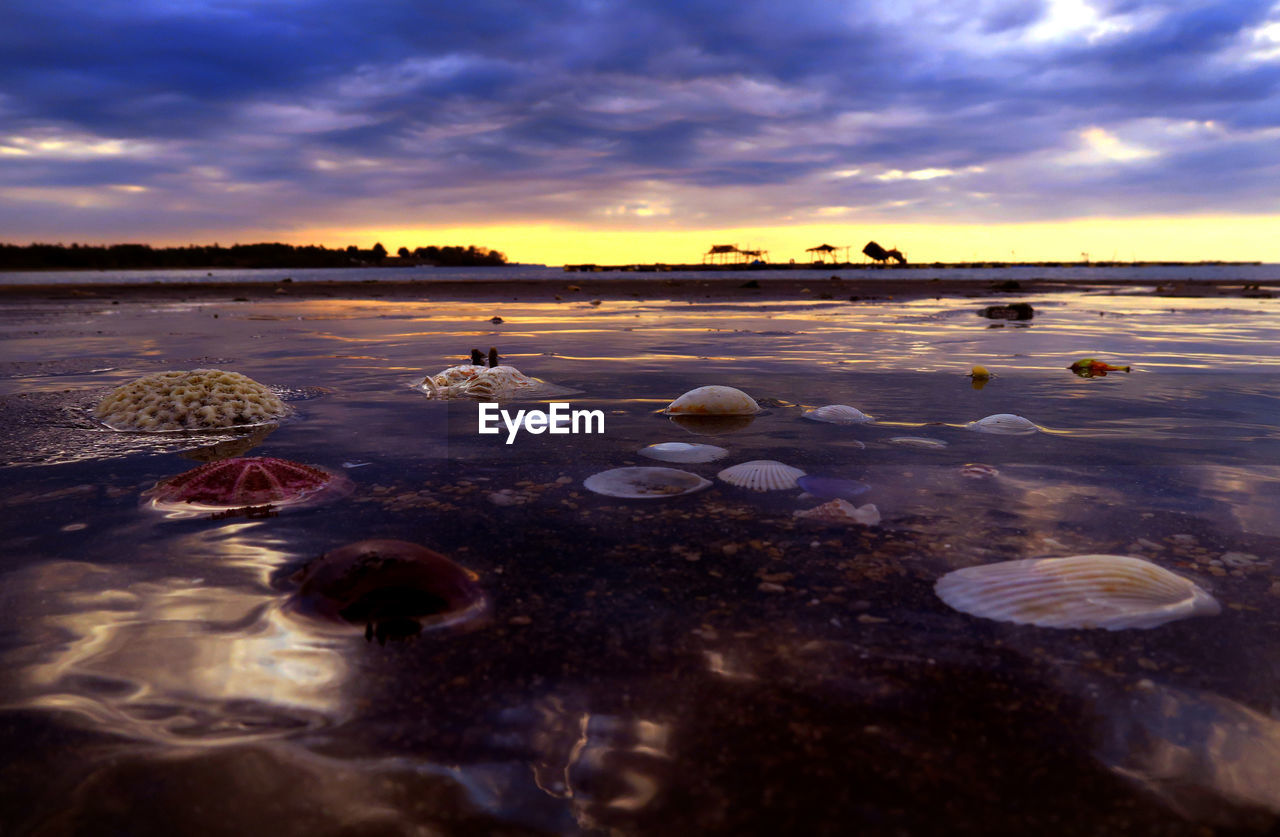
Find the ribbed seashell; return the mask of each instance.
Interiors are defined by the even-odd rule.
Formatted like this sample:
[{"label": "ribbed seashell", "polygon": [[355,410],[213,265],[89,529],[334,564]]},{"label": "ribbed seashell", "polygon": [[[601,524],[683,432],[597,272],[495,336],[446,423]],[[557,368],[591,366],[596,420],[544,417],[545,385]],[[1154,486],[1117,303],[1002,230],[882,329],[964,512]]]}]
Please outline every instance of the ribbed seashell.
[{"label": "ribbed seashell", "polygon": [[877,526],[882,518],[875,504],[868,504],[858,507],[843,499],[835,499],[812,508],[794,512],[795,517],[828,524],[843,525],[858,524],[868,526]]},{"label": "ribbed seashell", "polygon": [[613,469],[595,474],[584,480],[583,486],[593,492],[607,496],[628,499],[657,499],[682,495],[702,490],[712,485],[710,481],[690,472],[672,468],[639,466]]},{"label": "ribbed seashell", "polygon": [[972,479],[982,479],[993,478],[999,474],[999,470],[994,466],[981,463],[965,463],[959,470],[961,476]]},{"label": "ribbed seashell", "polygon": [[916,437],[905,436],[901,437],[894,437],[887,440],[889,443],[902,446],[926,449],[940,449],[948,446],[946,442],[941,440],[925,437]]},{"label": "ribbed seashell", "polygon": [[802,413],[802,417],[811,420],[835,424],[849,425],[870,422],[875,419],[852,406],[835,404],[822,406]]},{"label": "ribbed seashell", "polygon": [[700,387],[687,392],[676,399],[663,411],[669,415],[716,416],[739,416],[754,415],[760,411],[758,404],[746,393],[733,387],[712,385]]},{"label": "ribbed seashell", "polygon": [[1003,435],[1023,435],[1038,432],[1039,428],[1031,421],[1023,417],[1012,414],[996,414],[965,424],[966,428],[979,432]]},{"label": "ribbed seashell", "polygon": [[803,470],[772,460],[754,460],[729,467],[719,472],[718,478],[731,485],[759,492],[797,488],[797,479],[806,474]]},{"label": "ribbed seashell", "polygon": [[1220,613],[1220,604],[1208,593],[1188,579],[1142,559],[1116,555],[1081,555],[1062,558],[1026,559],[966,568],[946,574],[934,585],[937,596],[954,609],[983,618],[1055,628],[1100,628],[1111,630],[1154,627],[1182,618]]},{"label": "ribbed seashell", "polygon": [[695,444],[680,442],[665,442],[650,445],[639,450],[639,454],[646,457],[662,461],[691,464],[711,462],[724,458],[728,453],[727,449],[717,446],[705,444]]}]

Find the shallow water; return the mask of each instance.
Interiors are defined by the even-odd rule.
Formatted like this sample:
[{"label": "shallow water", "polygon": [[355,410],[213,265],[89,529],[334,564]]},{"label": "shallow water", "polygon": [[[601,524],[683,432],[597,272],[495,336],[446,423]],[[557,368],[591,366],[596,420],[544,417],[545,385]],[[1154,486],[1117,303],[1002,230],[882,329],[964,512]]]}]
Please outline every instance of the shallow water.
[{"label": "shallow water", "polygon": [[[1265,831],[1280,811],[1276,594],[1271,581],[1280,527],[1280,300],[1173,299],[1081,293],[1035,299],[1031,322],[986,321],[977,302],[945,299],[896,304],[448,303],[317,301],[204,304],[38,304],[0,311],[0,457],[6,489],[0,504],[0,663],[0,831],[19,833],[654,833],[894,833],[1019,831],[1196,833],[1199,825]],[[233,369],[283,391],[296,412],[250,451],[341,471],[356,484],[351,495],[264,519],[165,515],[144,506],[143,491],[198,464],[182,452],[227,438],[146,437],[96,428],[87,411],[111,387],[152,371],[212,365]],[[1138,632],[1054,631],[984,621],[948,610],[931,587],[949,569],[1006,559],[1083,553],[1137,554],[1199,581],[1224,603],[1223,613]],[[490,601],[483,618],[384,643],[306,620],[285,606],[293,572],[326,550],[367,537],[424,543],[477,572]],[[879,528],[826,528],[794,519],[799,491],[752,495],[723,485],[672,500],[626,502],[585,492],[581,480],[608,467],[657,465],[634,451],[658,441],[708,441],[731,449],[725,461],[682,467],[710,478],[732,462],[774,458],[817,474],[861,480],[884,517]],[[409,384],[492,344],[520,370],[579,393],[564,400],[605,414],[603,435],[479,436],[475,401],[431,401]],[[771,405],[745,428],[717,437],[695,437],[656,412],[678,394],[709,382],[737,386]],[[1027,417],[1042,429],[1027,437],[975,434],[965,423],[1006,411]],[[850,403],[878,421],[849,428],[801,420],[804,407]],[[1082,380],[1065,368],[1085,355],[1133,365],[1133,372]],[[979,461],[1000,471],[988,481],[962,478],[958,468]],[[979,390],[964,373],[978,362],[998,375]],[[940,449],[892,445],[901,436],[936,438]]]}]

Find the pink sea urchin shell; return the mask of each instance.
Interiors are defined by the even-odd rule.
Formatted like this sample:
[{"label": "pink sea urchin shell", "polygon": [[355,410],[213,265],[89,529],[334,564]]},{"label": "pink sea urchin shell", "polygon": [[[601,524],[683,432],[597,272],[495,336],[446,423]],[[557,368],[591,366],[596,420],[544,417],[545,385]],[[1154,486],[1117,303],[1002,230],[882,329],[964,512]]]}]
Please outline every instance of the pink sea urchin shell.
[{"label": "pink sea urchin shell", "polygon": [[350,492],[351,484],[347,478],[320,468],[273,457],[248,457],[229,459],[208,463],[158,483],[151,491],[152,503],[158,508],[170,510],[192,509],[199,510],[220,510],[267,506],[295,506],[315,503]]}]

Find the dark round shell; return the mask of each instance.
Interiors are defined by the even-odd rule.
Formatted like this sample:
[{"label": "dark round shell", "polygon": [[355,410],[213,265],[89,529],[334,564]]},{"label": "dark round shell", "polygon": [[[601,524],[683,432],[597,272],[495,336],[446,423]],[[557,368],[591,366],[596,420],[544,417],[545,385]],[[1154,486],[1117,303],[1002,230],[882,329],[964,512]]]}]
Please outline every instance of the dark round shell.
[{"label": "dark round shell", "polygon": [[394,621],[415,622],[421,626],[453,623],[477,614],[484,606],[483,592],[477,583],[477,575],[442,555],[420,545],[398,540],[376,539],[352,543],[331,551],[313,561],[292,577],[299,586],[289,602],[294,609],[306,615],[332,622],[363,626]]}]

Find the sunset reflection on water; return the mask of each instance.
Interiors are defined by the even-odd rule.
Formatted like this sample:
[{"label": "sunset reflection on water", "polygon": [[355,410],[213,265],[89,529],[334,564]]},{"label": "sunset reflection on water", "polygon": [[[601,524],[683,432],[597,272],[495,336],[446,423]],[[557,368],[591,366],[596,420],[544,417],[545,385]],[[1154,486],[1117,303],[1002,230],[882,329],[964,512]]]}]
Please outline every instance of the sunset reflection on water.
[{"label": "sunset reflection on water", "polygon": [[[37,743],[72,807],[41,801],[22,817],[37,826],[102,821],[147,795],[171,833],[217,833],[189,813],[217,789],[244,796],[258,827],[299,834],[322,796],[335,822],[393,829],[652,832],[679,815],[706,833],[751,831],[766,796],[795,822],[816,827],[868,817],[917,832],[952,811],[960,828],[985,822],[987,798],[1057,817],[1132,809],[1145,825],[1201,820],[1253,827],[1233,806],[1263,808],[1267,824],[1280,809],[1261,780],[1275,735],[1265,722],[1280,675],[1271,566],[1280,540],[1280,302],[1262,299],[1181,299],[1069,292],[1030,301],[1037,315],[1025,323],[981,318],[979,301],[948,298],[870,304],[820,299],[762,303],[301,300],[106,306],[91,301],[5,320],[0,451],[8,462],[0,539],[9,556],[0,579],[0,691],[11,754]],[[356,484],[351,496],[258,519],[165,516],[145,506],[147,489],[193,466],[179,451],[228,442],[221,434],[162,439],[104,432],[85,417],[105,390],[150,371],[201,366],[229,367],[286,392],[295,413],[272,431],[220,450],[290,459],[342,473]],[[1224,614],[1139,632],[1044,631],[979,620],[951,611],[932,594],[933,581],[953,568],[1018,558],[1091,553],[1137,554],[1205,584],[1224,602]],[[313,624],[283,608],[299,567],[342,544],[369,538],[404,539],[443,553],[478,574],[493,611],[482,622],[380,643]],[[878,528],[829,528],[796,519],[798,491],[754,495],[719,484],[691,497],[638,504],[589,494],[581,481],[598,470],[650,463],[635,452],[658,441],[707,441],[658,412],[680,393],[712,382],[744,389],[766,406],[710,440],[731,450],[724,463],[686,466],[709,479],[734,462],[774,458],[820,475],[865,482],[884,520]],[[572,391],[573,407],[604,411],[602,436],[479,436],[476,402],[429,400],[411,384],[491,346],[520,371]],[[802,420],[803,409],[849,403],[877,419],[853,428]],[[1025,416],[1038,429],[1017,437],[977,433],[967,424],[998,412]],[[1084,356],[1132,366],[1132,371],[1084,380],[1066,368]],[[1266,740],[1225,753],[1220,725],[1249,724]],[[1178,783],[1194,787],[1208,807],[1177,804]],[[945,447],[901,448],[891,438],[929,436]],[[966,374],[978,363],[996,374],[978,390]]]}]

